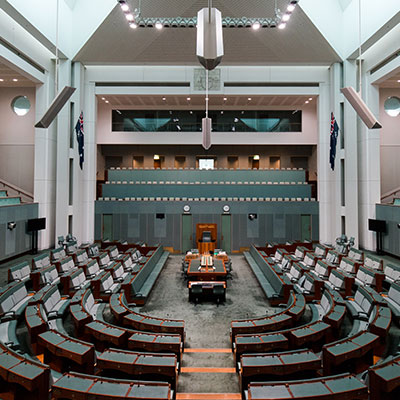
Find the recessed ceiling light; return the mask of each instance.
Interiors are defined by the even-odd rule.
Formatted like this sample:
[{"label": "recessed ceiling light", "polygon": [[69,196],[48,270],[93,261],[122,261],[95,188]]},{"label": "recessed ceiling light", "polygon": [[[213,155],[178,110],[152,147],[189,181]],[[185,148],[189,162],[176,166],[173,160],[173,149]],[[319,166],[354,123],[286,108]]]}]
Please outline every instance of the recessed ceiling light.
[{"label": "recessed ceiling light", "polygon": [[190,101],[192,99],[189,97],[187,97],[187,101]]},{"label": "recessed ceiling light", "polygon": [[190,114],[193,114],[193,111],[190,111]]},{"label": "recessed ceiling light", "polygon": [[3,82],[5,80],[1,78],[0,77],[0,82]]},{"label": "recessed ceiling light", "polygon": [[105,100],[105,98],[103,97],[100,99]]},{"label": "recessed ceiling light", "polygon": [[14,83],[15,82],[18,82],[18,79],[17,78],[13,78]]},{"label": "recessed ceiling light", "polygon": [[307,104],[310,102],[308,100],[304,102]]},{"label": "recessed ceiling light", "polygon": [[161,30],[163,27],[163,25],[159,22],[158,21],[155,25],[156,29]]},{"label": "recessed ceiling light", "polygon": [[222,109],[221,114],[224,114],[224,111]]},{"label": "recessed ceiling light", "polygon": [[284,14],[282,17],[282,21],[287,22],[290,18],[290,14]]},{"label": "recessed ceiling light", "polygon": [[312,101],[312,97],[311,97],[307,100]]},{"label": "recessed ceiling light", "polygon": [[138,27],[137,23],[133,21],[129,24],[130,28],[135,29]]},{"label": "recessed ceiling light", "polygon": [[248,101],[251,101],[253,99],[250,97],[249,96]]},{"label": "recessed ceiling light", "polygon": [[397,80],[398,83],[400,83],[400,80]]},{"label": "recessed ceiling light", "polygon": [[129,11],[129,7],[128,4],[124,3],[121,3],[121,9],[125,12]]},{"label": "recessed ceiling light", "polygon": [[289,4],[287,8],[288,13],[289,12],[293,12],[295,8],[295,5],[293,4]]},{"label": "recessed ceiling light", "polygon": [[254,22],[256,23],[253,23],[252,27],[254,30],[258,30],[260,27],[261,26],[259,22]]},{"label": "recessed ceiling light", "polygon": [[280,29],[284,29],[286,27],[286,23],[283,22],[279,24],[278,27]]},{"label": "recessed ceiling light", "polygon": [[227,97],[225,97],[224,96],[223,101],[227,101]]},{"label": "recessed ceiling light", "polygon": [[104,102],[108,104],[110,102],[107,100]]},{"label": "recessed ceiling light", "polygon": [[128,21],[132,21],[134,20],[134,16],[130,13],[127,13],[125,16]]},{"label": "recessed ceiling light", "polygon": [[163,97],[162,100],[165,101],[166,101],[166,97]]}]

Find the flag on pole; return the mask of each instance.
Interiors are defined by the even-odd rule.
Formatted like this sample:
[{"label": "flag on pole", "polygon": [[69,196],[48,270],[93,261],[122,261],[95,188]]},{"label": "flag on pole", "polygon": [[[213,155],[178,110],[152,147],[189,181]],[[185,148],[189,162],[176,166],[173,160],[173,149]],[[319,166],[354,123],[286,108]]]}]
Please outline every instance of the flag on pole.
[{"label": "flag on pole", "polygon": [[79,162],[81,170],[83,169],[84,155],[84,139],[83,118],[83,112],[81,112],[77,123],[75,127],[76,134],[78,145],[79,158]]},{"label": "flag on pole", "polygon": [[336,149],[338,133],[339,133],[339,127],[335,119],[333,112],[331,114],[331,120],[330,141],[330,155],[329,159],[330,165],[332,170],[334,170],[335,164]]}]

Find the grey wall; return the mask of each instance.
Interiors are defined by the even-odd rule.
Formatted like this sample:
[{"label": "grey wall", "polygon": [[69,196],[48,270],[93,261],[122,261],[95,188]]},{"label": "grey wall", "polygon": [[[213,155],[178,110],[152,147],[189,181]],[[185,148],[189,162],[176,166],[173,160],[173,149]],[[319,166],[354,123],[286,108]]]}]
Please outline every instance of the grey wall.
[{"label": "grey wall", "polygon": [[400,224],[400,206],[377,204],[376,207],[376,219],[385,220],[387,223],[387,231],[383,238],[383,250],[388,253],[396,256],[400,257],[400,230],[397,225]]},{"label": "grey wall", "polygon": [[[191,208],[190,212],[193,218],[193,246],[195,246],[195,231],[197,223],[218,223],[218,244],[220,239],[222,206],[226,204],[230,206],[230,212],[232,216],[232,250],[238,250],[242,247],[248,247],[252,244],[263,245],[268,241],[282,242],[301,238],[301,214],[311,215],[312,221],[312,240],[318,240],[319,234],[318,229],[319,223],[318,208],[318,202],[249,202],[195,201],[191,202],[167,201],[97,201],[95,207],[95,239],[100,241],[102,234],[102,214],[113,214],[113,240],[125,239],[131,242],[142,240],[151,245],[157,243],[180,250],[181,246],[181,217],[183,213],[183,206],[188,203]],[[256,220],[251,221],[247,218],[249,213],[256,213],[258,216]],[[156,213],[165,213],[165,220],[156,219]]]},{"label": "grey wall", "polygon": [[[29,203],[31,204],[26,204],[11,206],[4,206],[0,207],[0,261],[20,254],[30,250],[31,246],[31,235],[26,233],[26,224],[28,219],[37,218],[38,216],[38,203]],[[8,222],[16,222],[16,227],[12,231],[7,228]]]},{"label": "grey wall", "polygon": [[[310,175],[310,179],[316,179],[316,164],[317,154],[313,150],[317,146],[307,145],[272,145],[264,146],[256,145],[240,146],[228,145],[224,146],[218,145],[214,145],[207,151],[200,146],[188,145],[173,146],[163,145],[152,146],[146,145],[99,145],[97,164],[97,179],[104,179],[104,169],[106,157],[121,157],[121,162],[114,166],[126,167],[129,168],[133,167],[133,157],[140,156],[144,156],[144,162],[143,167],[154,168],[154,162],[153,157],[155,153],[164,157],[164,163],[163,168],[175,168],[175,156],[186,156],[185,167],[190,168],[196,168],[196,156],[212,156],[216,158],[216,168],[229,168],[228,161],[228,156],[238,156],[238,168],[246,169],[249,168],[249,157],[256,154],[260,155],[260,168],[271,168],[270,159],[271,156],[280,156],[280,167],[285,168],[302,167],[309,170]],[[304,157],[308,159],[308,165],[295,165],[291,157]]]}]

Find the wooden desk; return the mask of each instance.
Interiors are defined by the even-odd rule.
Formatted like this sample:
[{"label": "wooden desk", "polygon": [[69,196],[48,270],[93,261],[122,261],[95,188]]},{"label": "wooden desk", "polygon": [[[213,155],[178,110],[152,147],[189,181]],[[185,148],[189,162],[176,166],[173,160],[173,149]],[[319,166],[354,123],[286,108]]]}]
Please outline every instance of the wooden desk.
[{"label": "wooden desk", "polygon": [[189,281],[220,281],[226,280],[227,273],[224,262],[223,260],[213,258],[213,266],[201,266],[201,261],[200,257],[195,259],[191,260],[190,259],[187,274]]},{"label": "wooden desk", "polygon": [[329,375],[335,372],[340,371],[340,367],[346,362],[345,368],[347,372],[349,368],[347,364],[351,360],[358,365],[357,366],[362,367],[361,359],[364,359],[366,365],[372,365],[373,361],[373,349],[379,344],[379,336],[366,331],[362,331],[353,336],[324,346],[322,351],[323,365],[323,369],[324,375]]},{"label": "wooden desk", "polygon": [[400,356],[393,356],[374,366],[369,369],[370,400],[379,400],[394,399],[395,394],[390,393],[400,386]]},{"label": "wooden desk", "polygon": [[216,247],[216,242],[203,242],[199,241],[197,242],[199,251],[202,254],[213,253]]},{"label": "wooden desk", "polygon": [[49,363],[51,367],[59,372],[65,372],[65,370],[69,369],[66,360],[71,360],[75,365],[73,366],[82,372],[88,372],[92,373],[94,369],[95,359],[95,352],[94,345],[65,335],[55,331],[48,331],[39,335],[38,342],[44,352],[45,363]]},{"label": "wooden desk", "polygon": [[[226,282],[224,281],[205,281],[201,280],[203,281],[189,281],[188,285],[189,291],[189,301],[192,301],[194,296],[193,293],[193,287],[198,286],[196,287],[201,286],[201,297],[215,297],[219,298],[222,302],[226,300]],[[223,288],[223,294],[214,294],[214,287],[216,287],[217,286],[222,286]]]}]

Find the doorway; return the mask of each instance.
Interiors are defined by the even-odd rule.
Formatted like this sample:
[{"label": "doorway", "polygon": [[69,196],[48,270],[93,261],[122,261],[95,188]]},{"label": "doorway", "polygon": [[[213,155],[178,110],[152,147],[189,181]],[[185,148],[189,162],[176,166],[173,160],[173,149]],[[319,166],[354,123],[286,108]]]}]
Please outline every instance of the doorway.
[{"label": "doorway", "polygon": [[311,215],[301,215],[301,241],[303,242],[306,240],[311,240],[312,235],[311,228]]},{"label": "doorway", "polygon": [[113,215],[111,214],[103,214],[102,229],[102,240],[106,240],[113,241]]},{"label": "doorway", "polygon": [[181,233],[181,249],[182,253],[187,253],[185,252],[193,248],[193,236],[192,215],[190,214],[183,214],[181,220],[182,224]]},{"label": "doorway", "polygon": [[232,249],[231,248],[231,239],[232,235],[231,224],[231,214],[222,214],[221,217],[221,246],[220,244],[221,249],[222,249],[228,253],[231,253]]}]

